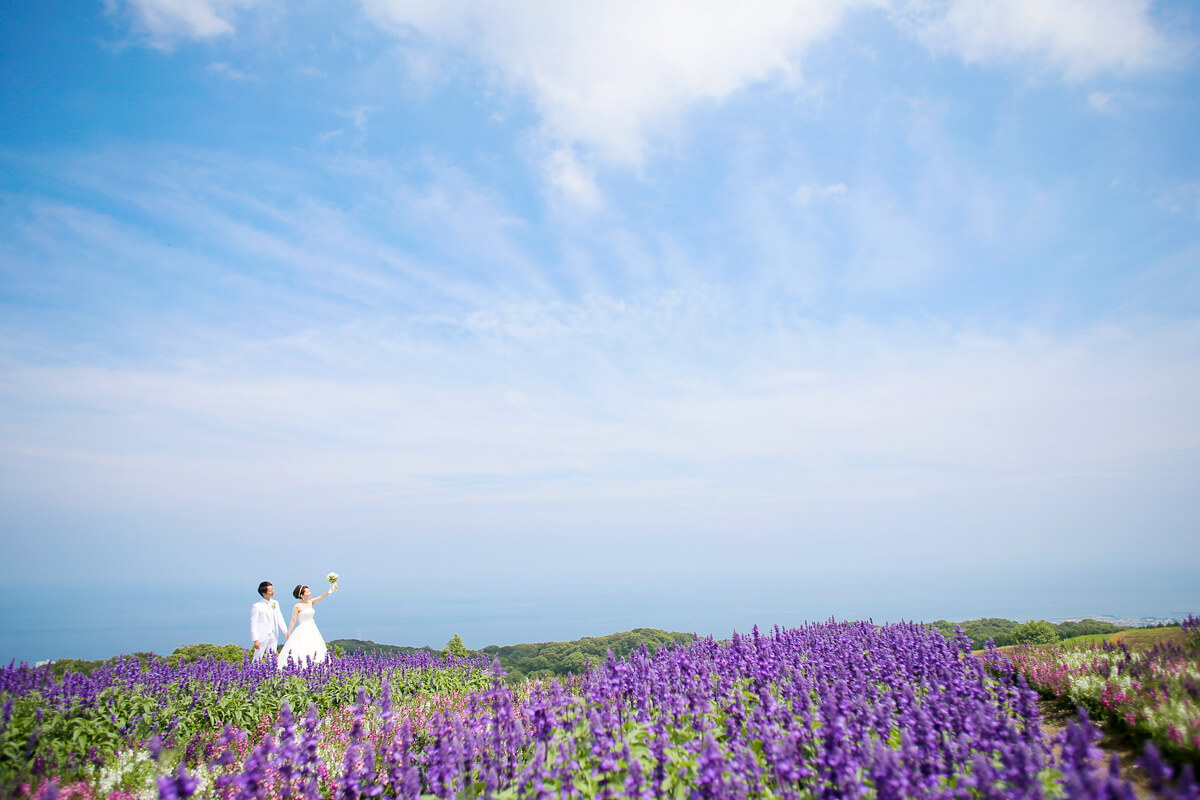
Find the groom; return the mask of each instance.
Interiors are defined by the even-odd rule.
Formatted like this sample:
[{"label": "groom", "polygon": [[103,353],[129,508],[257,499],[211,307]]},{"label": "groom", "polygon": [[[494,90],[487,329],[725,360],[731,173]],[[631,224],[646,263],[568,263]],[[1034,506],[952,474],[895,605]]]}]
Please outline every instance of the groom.
[{"label": "groom", "polygon": [[277,651],[277,629],[282,631],[286,637],[287,627],[278,606],[278,601],[273,600],[274,586],[268,581],[263,581],[258,588],[261,600],[253,604],[250,617],[250,628],[254,649],[252,660],[258,661],[264,658],[268,651],[275,657]]}]

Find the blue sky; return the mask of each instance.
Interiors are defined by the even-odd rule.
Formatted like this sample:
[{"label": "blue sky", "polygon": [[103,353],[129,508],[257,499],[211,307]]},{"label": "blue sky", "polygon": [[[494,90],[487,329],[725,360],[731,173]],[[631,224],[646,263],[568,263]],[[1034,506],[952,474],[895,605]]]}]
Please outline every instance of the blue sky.
[{"label": "blue sky", "polygon": [[1122,0],[886,0],[720,4],[206,0],[63,1],[8,8],[0,48],[0,544],[10,590],[0,656],[32,660],[242,640],[254,586],[265,577],[286,588],[338,570],[345,590],[320,610],[325,635],[439,646],[458,631],[470,646],[597,635],[641,625],[713,633],[831,616],[916,619],[1179,613],[1200,609],[1200,367],[1200,21],[1193,3]]}]

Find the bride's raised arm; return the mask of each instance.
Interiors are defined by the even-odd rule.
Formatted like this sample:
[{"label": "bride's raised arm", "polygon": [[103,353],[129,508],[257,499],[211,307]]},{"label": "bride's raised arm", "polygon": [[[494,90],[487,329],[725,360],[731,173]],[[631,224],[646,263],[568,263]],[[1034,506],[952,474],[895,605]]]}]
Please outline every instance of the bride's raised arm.
[{"label": "bride's raised arm", "polygon": [[314,606],[334,593],[337,589],[337,584],[338,583],[334,582],[329,589],[323,594],[315,598],[311,601]]}]

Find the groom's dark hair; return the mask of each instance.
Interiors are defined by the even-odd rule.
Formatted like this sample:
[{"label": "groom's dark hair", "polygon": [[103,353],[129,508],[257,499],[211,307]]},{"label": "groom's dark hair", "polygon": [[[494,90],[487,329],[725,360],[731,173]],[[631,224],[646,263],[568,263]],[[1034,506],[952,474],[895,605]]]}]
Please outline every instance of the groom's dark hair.
[{"label": "groom's dark hair", "polygon": [[264,581],[260,583],[258,588],[258,592],[260,596],[264,594],[269,587],[274,585],[268,581]]}]

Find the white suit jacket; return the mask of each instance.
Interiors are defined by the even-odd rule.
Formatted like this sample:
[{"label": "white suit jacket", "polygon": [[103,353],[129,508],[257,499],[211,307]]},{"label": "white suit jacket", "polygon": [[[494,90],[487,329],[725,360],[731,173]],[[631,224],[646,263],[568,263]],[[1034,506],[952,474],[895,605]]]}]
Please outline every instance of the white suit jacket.
[{"label": "white suit jacket", "polygon": [[286,635],[287,627],[276,601],[276,606],[271,606],[267,600],[260,600],[252,605],[250,620],[251,640],[263,642],[276,639],[276,627]]}]

